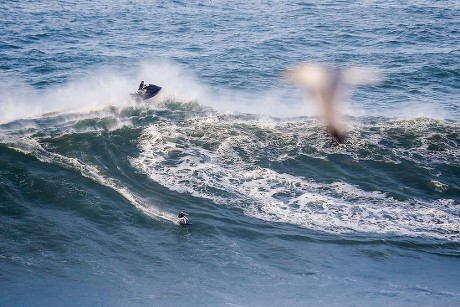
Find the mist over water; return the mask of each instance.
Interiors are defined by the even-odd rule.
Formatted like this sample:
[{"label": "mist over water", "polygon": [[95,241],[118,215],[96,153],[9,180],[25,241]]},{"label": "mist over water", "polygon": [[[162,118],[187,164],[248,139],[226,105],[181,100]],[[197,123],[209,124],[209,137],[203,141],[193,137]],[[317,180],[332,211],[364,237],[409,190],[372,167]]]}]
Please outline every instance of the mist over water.
[{"label": "mist over water", "polygon": [[[104,109],[111,106],[122,107],[133,106],[133,101],[128,94],[134,92],[137,87],[138,80],[155,80],[149,82],[161,85],[163,89],[154,100],[153,107],[161,107],[163,101],[195,102],[221,112],[230,112],[262,114],[280,118],[318,115],[318,109],[310,96],[305,94],[302,90],[284,82],[281,73],[278,77],[281,83],[271,88],[256,88],[252,90],[242,89],[229,89],[224,86],[212,86],[201,81],[181,65],[170,61],[151,60],[137,63],[137,71],[129,75],[123,75],[118,71],[100,68],[89,71],[88,76],[81,79],[62,84],[56,84],[44,89],[36,89],[26,83],[8,80],[2,84],[1,111],[0,120],[4,123],[15,120],[46,115],[50,113],[81,113]],[[374,108],[354,102],[353,89],[346,89],[345,95],[340,98],[341,110],[348,116],[381,116],[401,118],[431,118],[440,120],[457,118],[456,113],[450,113],[442,106],[421,102],[417,103],[409,102],[397,109],[388,109],[384,106],[385,102],[377,103],[378,107]],[[21,84],[19,91],[16,84]]]},{"label": "mist over water", "polygon": [[106,108],[111,106],[122,107],[132,106],[134,102],[128,94],[136,91],[138,80],[156,80],[151,82],[162,85],[162,90],[150,105],[154,107],[161,107],[164,101],[196,102],[222,112],[233,112],[262,114],[284,117],[315,114],[314,109],[304,104],[302,94],[295,89],[288,87],[248,92],[244,90],[231,90],[223,88],[212,87],[201,82],[181,65],[168,61],[153,61],[138,63],[138,71],[130,76],[122,76],[119,72],[100,69],[93,72],[87,78],[64,84],[59,84],[43,90],[34,89],[26,84],[22,85],[20,91],[14,88],[13,84],[5,85],[1,103],[2,112],[0,120],[4,123],[24,118],[41,116],[50,113],[82,113]]},{"label": "mist over water", "polygon": [[[103,2],[27,1],[0,3],[3,14],[0,30],[0,274],[0,306],[64,305],[69,306],[105,305],[120,306],[171,305],[288,305],[367,306],[456,305],[460,300],[460,279],[457,273],[460,256],[460,133],[459,32],[460,8],[456,2],[418,1],[407,4],[394,1],[317,2],[311,3],[285,1],[272,2],[206,1]],[[347,138],[340,144],[331,140],[313,98],[283,78],[284,70],[305,63],[319,63],[344,70],[369,66],[381,72],[381,82],[362,87],[346,87],[338,106],[343,114]],[[128,94],[136,91],[141,80],[163,87],[151,101],[135,102]],[[188,211],[192,225],[179,227],[177,213]]]}]

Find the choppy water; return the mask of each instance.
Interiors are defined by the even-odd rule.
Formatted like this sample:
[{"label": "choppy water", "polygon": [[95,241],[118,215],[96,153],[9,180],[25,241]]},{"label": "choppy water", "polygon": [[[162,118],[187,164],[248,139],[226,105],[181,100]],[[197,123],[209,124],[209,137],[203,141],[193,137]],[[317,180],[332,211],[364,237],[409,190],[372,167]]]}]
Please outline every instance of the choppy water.
[{"label": "choppy water", "polygon": [[[391,1],[314,2],[212,1],[117,1],[113,2],[21,1],[1,2],[0,56],[0,306],[165,305],[351,305],[458,305],[460,301],[460,145],[460,72],[460,5],[455,1],[418,1],[408,4]],[[361,66],[377,67],[384,74],[381,84],[353,89],[348,95],[346,108],[348,139],[342,144],[332,143],[308,98],[281,78],[282,70],[304,61],[319,61],[342,67]],[[137,104],[128,97],[142,79],[164,87],[154,101]],[[175,217],[180,210],[189,212],[193,224],[185,228],[175,225]]]}]

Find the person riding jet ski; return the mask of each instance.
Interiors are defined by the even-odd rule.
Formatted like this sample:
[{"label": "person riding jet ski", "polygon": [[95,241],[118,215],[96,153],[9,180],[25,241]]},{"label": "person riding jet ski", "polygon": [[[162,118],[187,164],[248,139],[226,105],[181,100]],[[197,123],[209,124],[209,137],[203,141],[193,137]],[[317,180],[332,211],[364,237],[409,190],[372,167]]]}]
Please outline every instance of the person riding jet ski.
[{"label": "person riding jet ski", "polygon": [[129,94],[138,102],[144,101],[149,99],[155,96],[160,92],[161,88],[162,87],[152,84],[146,85],[142,80],[137,91],[134,93]]},{"label": "person riding jet ski", "polygon": [[141,93],[142,93],[142,92],[146,87],[143,80],[142,82],[141,80],[140,86],[139,84],[138,92]]}]

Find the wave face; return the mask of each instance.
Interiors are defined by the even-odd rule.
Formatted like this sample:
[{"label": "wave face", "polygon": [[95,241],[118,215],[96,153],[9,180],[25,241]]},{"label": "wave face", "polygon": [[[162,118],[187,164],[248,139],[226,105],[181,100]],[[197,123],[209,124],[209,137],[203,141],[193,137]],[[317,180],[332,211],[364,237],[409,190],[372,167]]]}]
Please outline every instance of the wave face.
[{"label": "wave face", "polygon": [[[443,305],[456,306],[460,300],[460,131],[459,32],[460,8],[456,1],[352,1],[346,4],[339,1],[131,1],[112,3],[99,0],[83,3],[47,1],[0,1],[0,280],[0,306],[166,306],[179,304],[205,306],[235,305],[250,306],[272,305],[355,306]],[[382,74],[380,83],[347,90],[341,102],[347,139],[339,144],[332,142],[309,97],[282,78],[283,71],[304,62],[325,64],[340,68],[375,68]],[[163,87],[153,100],[137,104],[129,98],[141,80]],[[192,225],[179,227],[177,213],[188,211]]]},{"label": "wave face", "polygon": [[[204,274],[209,278],[219,278],[200,266],[209,265],[224,274],[229,270],[251,282],[274,275],[272,264],[287,256],[299,258],[291,264],[283,262],[274,266],[289,278],[305,273],[294,273],[312,252],[303,255],[305,245],[334,252],[356,245],[364,261],[372,263],[374,257],[393,258],[392,253],[442,255],[458,259],[460,216],[458,174],[460,170],[458,123],[426,119],[350,118],[349,137],[345,143],[338,145],[332,142],[318,119],[313,117],[282,119],[248,114],[222,114],[193,103],[168,102],[161,109],[140,107],[112,108],[86,114],[51,115],[40,118],[16,121],[2,126],[0,153],[2,181],[2,260],[5,278],[13,284],[23,282],[21,276],[33,275],[36,283],[44,275],[65,287],[75,284],[84,288],[87,281],[103,282],[97,289],[110,289],[110,296],[91,294],[76,303],[119,300],[114,290],[127,286],[122,292],[130,298],[138,282],[144,286],[156,273],[169,281],[164,284],[155,281],[137,298],[126,299],[126,303],[176,301],[166,293],[180,280],[199,293],[208,282],[195,275],[186,277],[177,265],[192,265],[196,274]],[[179,228],[175,217],[182,209],[190,212],[193,223],[189,228]],[[206,302],[213,303],[221,297],[217,288],[227,285],[235,288],[240,285],[221,281],[207,296]],[[308,266],[312,270],[306,273],[316,279],[325,259]],[[72,281],[78,269],[89,276]],[[258,250],[267,248],[267,259],[261,261]],[[40,287],[36,297],[49,301],[41,296],[49,291]],[[239,300],[230,296],[227,301],[249,302],[250,296]],[[145,270],[140,280],[132,270],[140,270]],[[8,277],[8,272],[19,269],[21,274]],[[158,296],[151,297],[144,292],[148,288]],[[337,265],[344,265],[345,260],[337,258]],[[69,298],[80,290],[65,294]],[[115,287],[109,279],[121,283]],[[262,273],[253,276],[261,267]],[[301,282],[312,282],[309,277]],[[254,272],[247,277],[246,270]]]}]

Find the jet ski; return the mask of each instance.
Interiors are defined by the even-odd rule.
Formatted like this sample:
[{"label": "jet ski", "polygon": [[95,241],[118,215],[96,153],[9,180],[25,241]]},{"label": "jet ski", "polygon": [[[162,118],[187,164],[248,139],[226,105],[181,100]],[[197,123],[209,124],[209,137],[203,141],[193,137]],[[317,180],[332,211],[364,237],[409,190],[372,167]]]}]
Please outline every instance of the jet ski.
[{"label": "jet ski", "polygon": [[153,84],[148,84],[150,85],[144,86],[141,90],[140,88],[137,92],[129,94],[135,99],[135,100],[139,102],[147,100],[157,95],[161,89],[161,87]]}]

